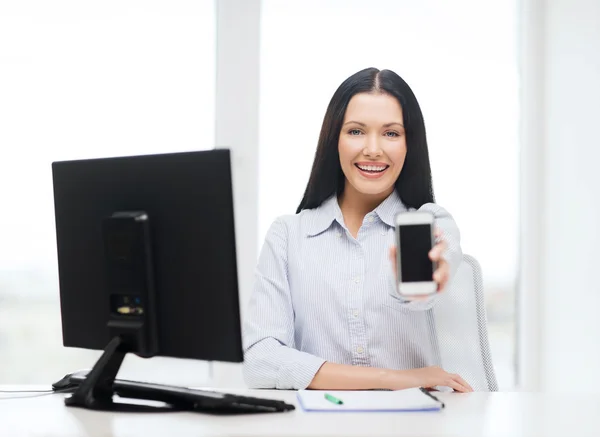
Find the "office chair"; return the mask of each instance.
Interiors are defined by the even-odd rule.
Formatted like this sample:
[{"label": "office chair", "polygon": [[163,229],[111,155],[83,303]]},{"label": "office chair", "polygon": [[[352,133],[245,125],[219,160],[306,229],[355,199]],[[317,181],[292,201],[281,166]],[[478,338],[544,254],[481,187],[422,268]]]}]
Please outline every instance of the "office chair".
[{"label": "office chair", "polygon": [[498,391],[497,382],[492,362],[487,331],[487,320],[484,302],[484,294],[481,267],[475,258],[465,254],[454,279],[448,285],[448,289],[439,295],[439,299],[433,309],[434,318],[442,368],[451,373],[456,373],[460,375],[472,386],[475,391]]}]

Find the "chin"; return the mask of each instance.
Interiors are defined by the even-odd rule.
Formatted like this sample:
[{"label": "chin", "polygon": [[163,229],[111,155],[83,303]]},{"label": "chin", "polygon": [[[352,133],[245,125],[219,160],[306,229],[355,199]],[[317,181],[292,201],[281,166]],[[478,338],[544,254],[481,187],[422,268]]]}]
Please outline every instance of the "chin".
[{"label": "chin", "polygon": [[376,196],[387,195],[393,191],[394,184],[386,183],[382,183],[383,181],[374,182],[356,181],[356,183],[352,184],[355,190],[361,194],[365,195]]}]

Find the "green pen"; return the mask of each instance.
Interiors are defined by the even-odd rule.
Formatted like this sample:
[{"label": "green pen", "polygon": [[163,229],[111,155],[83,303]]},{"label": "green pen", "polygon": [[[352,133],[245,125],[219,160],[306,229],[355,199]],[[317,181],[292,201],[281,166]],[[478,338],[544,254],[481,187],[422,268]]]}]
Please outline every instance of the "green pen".
[{"label": "green pen", "polygon": [[325,393],[324,396],[327,400],[337,405],[343,405],[343,401],[327,393]]}]

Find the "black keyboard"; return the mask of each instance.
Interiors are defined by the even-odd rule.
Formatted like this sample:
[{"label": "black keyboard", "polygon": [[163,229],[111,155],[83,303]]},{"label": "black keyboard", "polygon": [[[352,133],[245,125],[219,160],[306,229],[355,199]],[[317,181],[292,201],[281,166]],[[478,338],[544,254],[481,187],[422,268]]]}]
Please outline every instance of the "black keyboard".
[{"label": "black keyboard", "polygon": [[[280,412],[291,411],[295,409],[294,405],[279,400],[267,399],[256,397],[224,393],[216,391],[200,390],[157,384],[116,379],[113,385],[114,392],[120,397],[164,402],[172,405],[179,410],[205,412],[217,414],[236,414],[270,412]],[[71,382],[80,383],[84,380],[85,376],[73,376]]]}]

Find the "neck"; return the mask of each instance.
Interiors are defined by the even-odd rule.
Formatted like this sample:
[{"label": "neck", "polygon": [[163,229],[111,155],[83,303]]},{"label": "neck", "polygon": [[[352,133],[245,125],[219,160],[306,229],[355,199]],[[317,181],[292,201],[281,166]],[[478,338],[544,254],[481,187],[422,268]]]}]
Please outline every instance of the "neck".
[{"label": "neck", "polygon": [[387,192],[376,195],[369,195],[358,192],[347,182],[346,186],[339,198],[339,202],[340,208],[344,217],[349,216],[360,218],[361,221],[367,213],[371,212],[391,194],[394,188],[393,188]]}]

